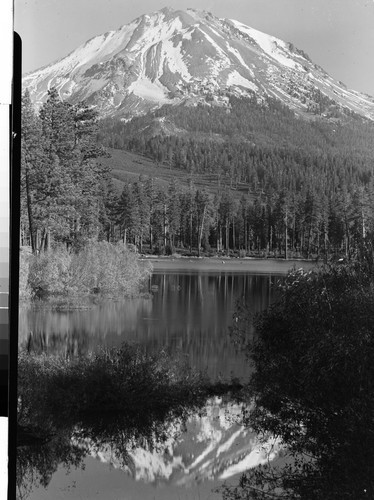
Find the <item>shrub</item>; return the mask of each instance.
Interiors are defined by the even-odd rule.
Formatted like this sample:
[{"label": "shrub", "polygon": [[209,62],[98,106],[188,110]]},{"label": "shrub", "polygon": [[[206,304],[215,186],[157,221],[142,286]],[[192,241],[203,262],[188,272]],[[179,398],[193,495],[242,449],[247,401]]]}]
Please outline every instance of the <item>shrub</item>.
[{"label": "shrub", "polygon": [[[259,432],[280,436],[294,459],[292,464],[276,472],[270,467],[248,473],[241,483],[244,489],[227,490],[224,499],[250,498],[255,488],[262,487],[264,493],[252,498],[266,498],[271,484],[277,489],[282,485],[284,498],[323,499],[357,499],[374,497],[374,362],[374,296],[373,277],[366,266],[355,264],[337,265],[306,273],[301,270],[290,273],[282,286],[280,299],[255,320],[257,338],[246,344],[245,349],[255,368],[248,387],[248,396],[256,402],[255,409],[246,416],[246,423]],[[248,319],[240,310],[235,327],[239,336],[248,332]]]},{"label": "shrub", "polygon": [[137,292],[142,281],[149,275],[150,267],[140,265],[137,254],[128,250],[121,244],[113,245],[104,241],[100,242],[93,242],[86,246],[80,253],[75,255],[72,262],[73,275],[75,276],[75,283],[78,288],[82,288],[87,291],[99,291],[103,293],[118,293],[129,295]]},{"label": "shrub", "polygon": [[19,298],[22,300],[26,300],[31,298],[31,292],[32,294],[31,288],[29,282],[29,271],[31,254],[30,254],[25,251],[20,251],[19,268]]},{"label": "shrub", "polygon": [[164,417],[171,410],[202,404],[206,395],[204,380],[198,373],[192,372],[180,358],[171,358],[163,351],[153,355],[148,355],[138,347],[125,344],[119,348],[105,349],[77,359],[67,359],[52,356],[31,354],[24,351],[19,354],[18,371],[18,424],[24,427],[37,427],[38,423],[45,428],[62,425],[67,422],[71,424],[85,417],[105,415],[124,415],[139,418],[139,414],[148,415],[151,419],[157,416]]},{"label": "shrub", "polygon": [[[56,295],[86,295],[92,293],[97,293],[119,295],[131,295],[139,292],[139,287],[150,272],[150,263],[140,263],[136,254],[128,250],[121,244],[114,245],[105,241],[97,242],[91,241],[77,253],[70,252],[65,248],[58,248],[29,258],[29,268],[27,284],[33,296],[40,298]],[[25,286],[27,267],[25,263],[22,277],[24,288]]]},{"label": "shrub", "polygon": [[28,281],[32,291],[33,295],[39,298],[49,295],[63,294],[67,292],[69,287],[70,275],[71,254],[65,249],[57,249],[52,251],[42,253],[37,256],[33,256],[30,260],[29,276]]}]

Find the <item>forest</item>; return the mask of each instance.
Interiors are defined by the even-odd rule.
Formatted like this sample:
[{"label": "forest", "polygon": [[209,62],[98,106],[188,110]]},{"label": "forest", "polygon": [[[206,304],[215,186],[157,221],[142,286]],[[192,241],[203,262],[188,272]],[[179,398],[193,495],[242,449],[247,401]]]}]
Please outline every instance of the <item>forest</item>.
[{"label": "forest", "polygon": [[[295,256],[328,258],[334,255],[349,256],[355,253],[360,243],[372,233],[374,151],[372,142],[373,124],[346,112],[339,112],[331,106],[324,111],[330,118],[307,120],[297,118],[294,113],[276,101],[269,98],[266,103],[258,103],[255,98],[245,100],[230,97],[230,109],[208,106],[186,107],[165,106],[148,115],[121,122],[109,119],[101,123],[98,138],[103,145],[133,151],[151,158],[160,165],[168,165],[177,177],[166,190],[154,190],[150,179],[142,179],[124,188],[119,204],[126,222],[116,228],[122,234],[124,230],[133,243],[147,242],[151,249],[156,246],[158,252],[174,251],[175,247],[193,249],[199,254],[201,250],[269,256]],[[194,188],[194,178],[201,174],[210,176],[214,195]],[[131,216],[123,207],[130,206],[144,208],[147,221],[139,226],[151,228],[146,237],[138,228],[142,215],[136,209]],[[178,190],[178,172],[187,172],[190,178],[189,189]]]},{"label": "forest", "polygon": [[[322,108],[329,118],[299,119],[294,113],[272,99],[260,103],[254,98],[245,100],[230,97],[230,109],[208,106],[164,106],[155,112],[129,120],[99,119],[94,109],[84,105],[72,105],[61,101],[53,88],[47,101],[36,114],[26,90],[23,100],[22,198],[21,243],[37,253],[62,243],[68,249],[79,250],[91,239],[115,243],[121,241],[142,253],[172,254],[179,251],[190,255],[213,254],[317,258],[350,257],[356,254],[363,242],[373,234],[374,189],[374,150],[371,138],[374,130],[372,122],[334,109],[332,105]],[[147,174],[119,186],[113,182],[110,170],[103,162],[108,147],[128,150],[153,159],[157,165],[167,166],[175,175],[164,188]],[[201,174],[209,175],[212,184],[209,192],[195,186],[194,179]],[[188,174],[188,186],[177,182],[180,171]]]}]

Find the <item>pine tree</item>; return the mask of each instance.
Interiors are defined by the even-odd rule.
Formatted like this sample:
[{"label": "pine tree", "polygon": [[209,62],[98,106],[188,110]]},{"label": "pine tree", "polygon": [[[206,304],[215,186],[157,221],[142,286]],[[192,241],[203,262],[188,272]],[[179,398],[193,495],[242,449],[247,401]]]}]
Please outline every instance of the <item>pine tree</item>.
[{"label": "pine tree", "polygon": [[117,215],[118,213],[118,222],[121,228],[124,245],[127,245],[132,240],[134,244],[137,244],[138,238],[140,235],[141,227],[140,229],[141,224],[139,206],[130,184],[125,184],[122,191],[118,204]]},{"label": "pine tree", "polygon": [[150,251],[153,252],[153,242],[154,238],[153,229],[154,220],[155,202],[155,192],[154,179],[149,177],[145,180],[145,193],[147,201],[147,205],[149,208],[149,237]]},{"label": "pine tree", "polygon": [[147,233],[149,229],[150,223],[150,206],[143,181],[140,177],[139,182],[135,182],[133,186],[133,191],[135,207],[135,210],[138,210],[139,214],[138,243],[140,253],[144,252],[143,251],[143,246],[144,238]]},{"label": "pine tree", "polygon": [[[29,202],[31,218],[30,227],[33,249],[39,251],[50,246],[51,240],[62,241],[69,245],[81,244],[87,238],[98,238],[101,230],[101,218],[104,207],[104,194],[110,181],[108,169],[101,166],[97,161],[98,157],[103,155],[103,148],[96,145],[97,114],[91,109],[81,105],[72,106],[61,101],[56,89],[50,89],[46,103],[40,108],[39,117],[32,117],[32,106],[27,92],[25,93],[23,106],[25,126],[24,137],[24,152],[36,148],[30,145],[30,136],[37,134],[34,140],[39,149],[39,161],[36,157],[31,161],[24,162],[24,170],[25,184],[31,180],[35,187]],[[35,131],[30,133],[30,123],[34,124]]]},{"label": "pine tree", "polygon": [[194,204],[195,204],[196,231],[197,233],[197,242],[198,256],[200,256],[202,238],[203,238],[204,225],[208,217],[207,216],[209,204],[209,198],[206,192],[204,191],[197,190],[195,196]]},{"label": "pine tree", "polygon": [[43,166],[45,161],[42,143],[42,133],[40,123],[34,111],[28,90],[26,90],[22,99],[22,124],[21,169],[21,205],[26,208],[28,220],[28,230],[30,237],[30,242],[33,254],[37,251],[36,233],[37,229],[37,224],[35,210],[35,199],[37,195],[38,185],[38,172]]},{"label": "pine tree", "polygon": [[174,178],[169,182],[168,193],[167,208],[168,218],[169,240],[170,248],[172,253],[174,253],[176,243],[179,236],[180,229],[181,223],[181,194],[178,188],[176,179]]},{"label": "pine tree", "polygon": [[225,244],[227,255],[229,254],[230,248],[230,229],[231,223],[233,219],[234,211],[235,208],[233,196],[231,190],[225,189],[222,195],[218,209],[219,213],[221,224],[225,229]]}]

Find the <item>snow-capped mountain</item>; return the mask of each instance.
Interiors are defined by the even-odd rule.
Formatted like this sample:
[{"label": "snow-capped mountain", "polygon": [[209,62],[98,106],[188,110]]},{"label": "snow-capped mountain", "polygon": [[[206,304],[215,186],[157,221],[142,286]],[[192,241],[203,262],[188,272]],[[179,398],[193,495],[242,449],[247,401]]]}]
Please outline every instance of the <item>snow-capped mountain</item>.
[{"label": "snow-capped mountain", "polygon": [[306,54],[291,44],[247,26],[237,20],[217,18],[210,13],[189,9],[185,11],[166,8],[151,14],[142,16],[116,30],[94,37],[62,59],[25,76],[23,80],[24,88],[28,88],[35,103],[39,105],[46,99],[48,89],[56,86],[62,99],[72,102],[84,101],[97,107],[102,116],[115,115],[121,117],[142,113],[165,104],[194,104],[201,102],[211,105],[228,106],[229,94],[243,95],[254,94],[260,102],[266,95],[278,99],[299,114],[321,114],[321,100],[328,115],[338,108],[344,108],[374,120],[374,98],[346,88],[344,84],[336,81],[321,68],[312,62]]},{"label": "snow-capped mountain", "polygon": [[186,427],[182,429],[179,422],[174,422],[171,426],[168,433],[170,437],[167,442],[155,448],[148,446],[139,446],[133,443],[129,443],[126,460],[121,456],[113,443],[91,448],[91,456],[118,469],[132,476],[135,480],[155,484],[171,484],[179,486],[190,486],[202,481],[225,480],[258,465],[272,460],[278,456],[282,446],[275,440],[271,439],[265,444],[261,443],[255,435],[237,422],[243,408],[239,404],[223,403],[218,397],[208,401],[205,416],[195,415],[188,420]]}]

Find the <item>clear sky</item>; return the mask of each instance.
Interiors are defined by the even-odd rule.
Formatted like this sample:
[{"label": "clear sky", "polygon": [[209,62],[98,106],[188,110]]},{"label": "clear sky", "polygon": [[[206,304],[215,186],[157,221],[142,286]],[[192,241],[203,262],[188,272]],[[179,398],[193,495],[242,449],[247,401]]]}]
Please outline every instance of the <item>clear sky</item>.
[{"label": "clear sky", "polygon": [[374,0],[114,0],[14,0],[15,10],[15,30],[21,35],[23,42],[23,71],[27,72],[38,68],[64,56],[92,37],[110,30],[114,30],[143,14],[155,11],[167,6],[184,9],[188,7],[209,11],[216,16],[236,19],[252,27],[290,42],[307,53],[315,63],[321,66],[333,77],[344,82],[350,88],[374,95]]}]

